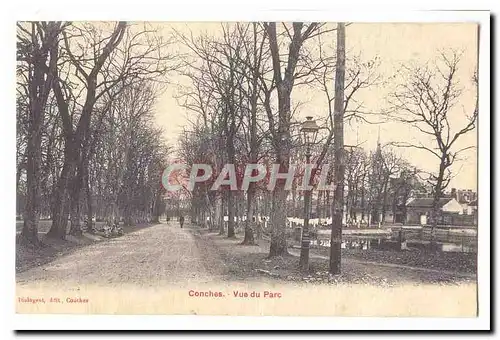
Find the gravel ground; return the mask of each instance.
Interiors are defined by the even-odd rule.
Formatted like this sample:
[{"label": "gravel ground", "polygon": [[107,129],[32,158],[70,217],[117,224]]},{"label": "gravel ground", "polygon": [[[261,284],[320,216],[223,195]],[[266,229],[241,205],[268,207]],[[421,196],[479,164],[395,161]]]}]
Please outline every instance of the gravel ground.
[{"label": "gravel ground", "polygon": [[[102,284],[108,286],[112,286],[124,284],[136,284],[144,286],[157,286],[175,282],[178,285],[219,281],[219,266],[208,261],[213,259],[203,255],[205,250],[199,249],[192,234],[184,229],[180,229],[177,223],[159,224],[128,233],[123,236],[98,242],[88,245],[78,245],[69,250],[65,249],[56,250],[55,256],[48,261],[41,259],[40,265],[21,272],[22,268],[18,268],[17,284],[29,284],[42,281],[57,285],[84,284]],[[19,254],[23,249],[18,249]]]}]

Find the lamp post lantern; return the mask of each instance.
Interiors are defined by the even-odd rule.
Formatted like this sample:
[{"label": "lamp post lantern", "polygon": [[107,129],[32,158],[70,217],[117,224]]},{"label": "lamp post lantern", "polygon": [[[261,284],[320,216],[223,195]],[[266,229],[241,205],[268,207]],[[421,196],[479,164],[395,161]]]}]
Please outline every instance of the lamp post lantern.
[{"label": "lamp post lantern", "polygon": [[[309,223],[311,199],[312,190],[306,189],[304,193],[304,221],[301,240],[301,248],[299,264],[301,270],[308,272],[309,268],[309,258],[310,240]],[[319,128],[312,116],[308,116],[301,126],[301,132],[303,135],[305,146],[306,165],[310,163],[311,152],[311,148],[315,141]],[[306,187],[307,187],[309,183],[305,183]]]}]

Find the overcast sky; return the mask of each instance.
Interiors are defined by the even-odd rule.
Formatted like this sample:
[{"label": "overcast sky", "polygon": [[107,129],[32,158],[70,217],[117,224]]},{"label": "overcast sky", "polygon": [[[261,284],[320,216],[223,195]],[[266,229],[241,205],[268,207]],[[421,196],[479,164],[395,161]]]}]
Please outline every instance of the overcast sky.
[{"label": "overcast sky", "polygon": [[[439,51],[454,49],[463,53],[459,67],[458,76],[464,90],[460,103],[449,113],[453,126],[458,127],[463,125],[466,114],[470,114],[474,109],[475,99],[471,79],[477,64],[477,25],[472,23],[424,23],[420,24],[384,23],[365,24],[355,23],[346,28],[346,48],[349,56],[360,55],[363,60],[368,60],[377,56],[381,59],[378,71],[382,79],[388,79],[395,74],[401,64],[407,65],[411,63],[421,64],[438,56]],[[422,141],[426,146],[434,143],[410,126],[399,123],[386,123],[381,125],[355,124],[345,129],[345,144],[356,144],[362,142],[366,149],[375,149],[379,128],[382,144],[394,141]],[[166,138],[174,145],[183,126],[187,124],[189,113],[179,105],[174,97],[176,89],[174,77],[172,84],[159,100],[157,106],[157,120],[164,129]],[[476,190],[477,184],[476,174],[477,150],[473,149],[464,152],[462,161],[458,162],[452,167],[455,177],[451,182],[450,187]],[[298,115],[299,119],[308,115],[321,118],[326,116],[324,94],[304,87],[294,89],[292,96],[292,103],[302,102]],[[368,110],[377,111],[387,106],[387,94],[395,84],[393,82],[371,88],[359,94],[358,100],[363,101]],[[397,151],[418,167],[432,172],[438,165],[436,157],[422,150],[408,149]],[[202,23],[176,24],[165,23],[162,30],[164,34],[169,34],[172,27],[182,32],[190,31],[195,35],[202,33],[218,34],[220,25],[215,23]],[[477,131],[473,130],[456,144],[457,149],[472,145],[477,146]]]}]

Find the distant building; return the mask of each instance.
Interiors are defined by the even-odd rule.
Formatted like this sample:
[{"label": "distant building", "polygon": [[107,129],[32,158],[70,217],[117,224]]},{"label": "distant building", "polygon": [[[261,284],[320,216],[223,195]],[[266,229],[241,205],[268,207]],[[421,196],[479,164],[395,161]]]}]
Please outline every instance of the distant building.
[{"label": "distant building", "polygon": [[[434,198],[414,198],[409,201],[406,206],[407,210],[407,217],[406,224],[419,224],[423,225],[431,223],[430,218],[432,213]],[[440,198],[438,202],[438,206],[440,215],[443,216],[449,214],[456,214],[460,215],[463,214],[463,208],[456,199],[450,197],[446,198]]]}]

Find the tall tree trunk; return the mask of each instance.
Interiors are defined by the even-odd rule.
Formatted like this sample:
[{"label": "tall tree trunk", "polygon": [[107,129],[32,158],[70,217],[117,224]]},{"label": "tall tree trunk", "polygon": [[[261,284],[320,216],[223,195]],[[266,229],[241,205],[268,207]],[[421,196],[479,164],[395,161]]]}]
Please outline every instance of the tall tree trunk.
[{"label": "tall tree trunk", "polygon": [[442,195],[442,188],[445,169],[445,159],[446,155],[443,155],[441,159],[439,171],[435,187],[433,200],[431,212],[431,249],[434,250],[436,249],[435,234],[435,230],[438,224],[439,210],[440,210],[439,201]]},{"label": "tall tree trunk", "polygon": [[220,197],[217,196],[212,200],[214,209],[213,217],[210,224],[210,231],[213,231],[217,230],[220,225],[221,221],[221,201]]},{"label": "tall tree trunk", "polygon": [[161,188],[159,186],[159,189],[157,191],[154,203],[153,214],[152,219],[152,223],[159,223],[160,216],[161,212],[162,198],[161,192]]},{"label": "tall tree trunk", "polygon": [[255,244],[254,231],[254,226],[256,222],[256,219],[254,211],[254,204],[255,194],[254,183],[250,183],[247,193],[246,208],[246,215],[244,241],[241,243],[247,245],[251,245]]},{"label": "tall tree trunk", "polygon": [[[286,224],[287,224],[286,215],[287,200],[288,193],[285,189],[285,180],[277,180],[273,193],[272,200],[271,223],[272,230],[271,234],[270,257],[275,256],[287,255]],[[290,153],[290,102],[291,88],[285,88],[278,92],[281,131],[278,132],[280,142],[278,147],[277,158],[280,172],[285,173],[289,171]]]},{"label": "tall tree trunk", "polygon": [[234,192],[229,189],[227,192],[228,215],[228,224],[227,237],[230,238],[234,238],[235,236],[235,220],[234,222],[235,216],[235,205],[236,205]]},{"label": "tall tree trunk", "polygon": [[[253,33],[253,71],[251,84],[252,92],[250,100],[250,104],[251,108],[250,113],[250,162],[255,164],[257,162],[258,154],[257,118],[258,102],[258,94],[260,91],[258,83],[260,75],[261,54],[262,50],[258,48],[258,43],[257,39],[258,35],[257,30],[257,23],[252,23]],[[246,210],[245,232],[244,239],[242,244],[255,244],[254,228],[257,224],[257,217],[258,213],[254,204],[256,189],[255,183],[250,183],[247,191]]]},{"label": "tall tree trunk", "polygon": [[[79,210],[76,206],[75,200],[80,197],[81,184],[75,185],[70,189],[72,176],[78,177],[81,182],[81,172],[76,174],[77,169],[85,159],[84,154],[86,150],[82,146],[88,145],[91,117],[96,99],[97,81],[99,73],[106,60],[122,39],[125,31],[126,26],[126,22],[120,22],[115,29],[106,44],[97,58],[94,66],[86,78],[86,94],[79,121],[75,131],[73,127],[69,111],[68,98],[66,99],[59,80],[52,82],[52,88],[57,101],[60,116],[62,120],[65,138],[65,162],[54,200],[54,219],[50,230],[47,235],[53,237],[64,238],[66,233],[67,217],[67,200],[68,192],[71,196],[72,214],[72,222],[75,221],[72,233],[78,233],[79,223],[75,220],[79,219]],[[59,78],[57,68],[53,68],[51,73],[54,78]],[[78,65],[71,52],[67,49],[70,59]],[[67,166],[66,171],[64,171],[64,166]]]},{"label": "tall tree trunk", "polygon": [[76,236],[81,236],[82,232],[80,220],[80,204],[81,182],[81,178],[78,170],[73,179],[71,190],[71,221],[70,234]]},{"label": "tall tree trunk", "polygon": [[[41,157],[41,147],[42,129],[45,117],[45,109],[54,78],[52,72],[57,67],[58,47],[58,42],[57,38],[60,33],[61,23],[56,23],[50,22],[45,26],[38,26],[40,23],[31,23],[32,33],[31,42],[31,46],[25,46],[28,51],[26,56],[26,51],[19,51],[19,55],[23,55],[28,60],[29,66],[29,81],[28,85],[29,103],[28,138],[26,167],[27,177],[27,188],[23,228],[21,232],[21,242],[27,244],[39,246],[40,242],[38,238],[38,226],[40,214],[40,179]],[[42,41],[40,46],[38,38]]]},{"label": "tall tree trunk", "polygon": [[93,214],[92,197],[92,193],[90,185],[89,172],[88,167],[86,168],[85,179],[85,188],[86,194],[87,212],[89,227],[91,228],[93,224]]},{"label": "tall tree trunk", "polygon": [[224,223],[223,218],[223,204],[222,197],[221,197],[218,195],[216,199],[216,206],[214,222],[213,229],[215,231],[221,228],[221,225],[222,227]]},{"label": "tall tree trunk", "polygon": [[226,220],[225,222],[224,216],[226,216],[227,198],[227,192],[225,191],[223,191],[221,195],[221,206],[222,210],[221,217],[221,222],[219,226],[219,235],[224,235],[225,233],[225,226]]},{"label": "tall tree trunk", "polygon": [[[236,215],[235,213],[237,210],[238,201],[237,197],[236,192],[228,188],[227,194],[228,214],[228,231],[227,238],[235,238],[235,221],[234,219]],[[236,133],[236,118],[233,110],[233,113],[231,118],[230,131],[226,131],[228,137],[226,142],[227,150],[228,160],[231,164],[236,165],[236,157],[235,153],[234,137]]]},{"label": "tall tree trunk", "polygon": [[66,137],[64,155],[64,162],[54,195],[53,201],[52,224],[47,236],[61,239],[65,239],[69,213],[69,187],[75,171],[75,163],[74,156],[76,152],[73,147],[74,140]]},{"label": "tall tree trunk", "polygon": [[[293,89],[295,77],[295,70],[300,57],[300,50],[310,33],[314,28],[316,24],[312,24],[302,33],[303,23],[297,22],[293,22],[293,34],[288,49],[288,53],[287,64],[285,68],[284,77],[282,75],[282,67],[276,29],[276,23],[270,22],[266,26],[273,67],[274,79],[276,83],[276,88],[278,100],[278,120],[277,129],[273,126],[271,126],[273,132],[274,146],[276,154],[276,160],[279,165],[280,172],[288,172],[290,160],[291,140],[290,131],[291,109],[291,94]],[[284,181],[277,181],[273,194],[271,217],[271,242],[269,256],[281,256],[287,254],[286,226],[287,222],[286,218],[287,194]],[[266,110],[268,117],[273,116],[267,105]]]},{"label": "tall tree trunk", "polygon": [[360,201],[361,209],[361,220],[362,222],[365,218],[365,175],[363,175],[361,181],[361,203]]},{"label": "tall tree trunk", "polygon": [[388,176],[384,182],[383,191],[382,205],[381,212],[381,221],[380,221],[383,225],[385,222],[386,213],[386,209],[388,194],[389,178]]},{"label": "tall tree trunk", "polygon": [[[40,126],[36,126],[40,119],[39,117],[36,123],[32,123],[27,147],[29,151],[27,161],[27,192],[25,205],[23,230],[22,228],[21,236],[23,243],[39,246],[40,242],[38,238],[38,225],[40,213],[39,205],[40,187],[40,181],[41,145],[41,135]],[[39,112],[36,114],[40,115],[43,113]]]},{"label": "tall tree trunk", "polygon": [[337,62],[335,80],[334,120],[334,162],[335,166],[334,177],[335,188],[334,193],[332,211],[332,225],[330,255],[330,266],[329,271],[333,274],[339,274],[341,271],[341,252],[342,230],[342,222],[344,199],[344,174],[345,170],[344,157],[344,94],[345,62],[345,23],[338,23],[337,30]]},{"label": "tall tree trunk", "polygon": [[330,191],[326,191],[326,197],[325,208],[326,218],[331,218],[331,196]]},{"label": "tall tree trunk", "polygon": [[271,240],[269,257],[287,255],[286,224],[286,201],[287,193],[282,185],[277,185],[272,194],[273,203],[271,209],[270,220],[271,226]]},{"label": "tall tree trunk", "polygon": [[128,203],[127,203],[124,209],[124,225],[127,226],[132,226],[133,224],[133,217],[132,206]]}]

